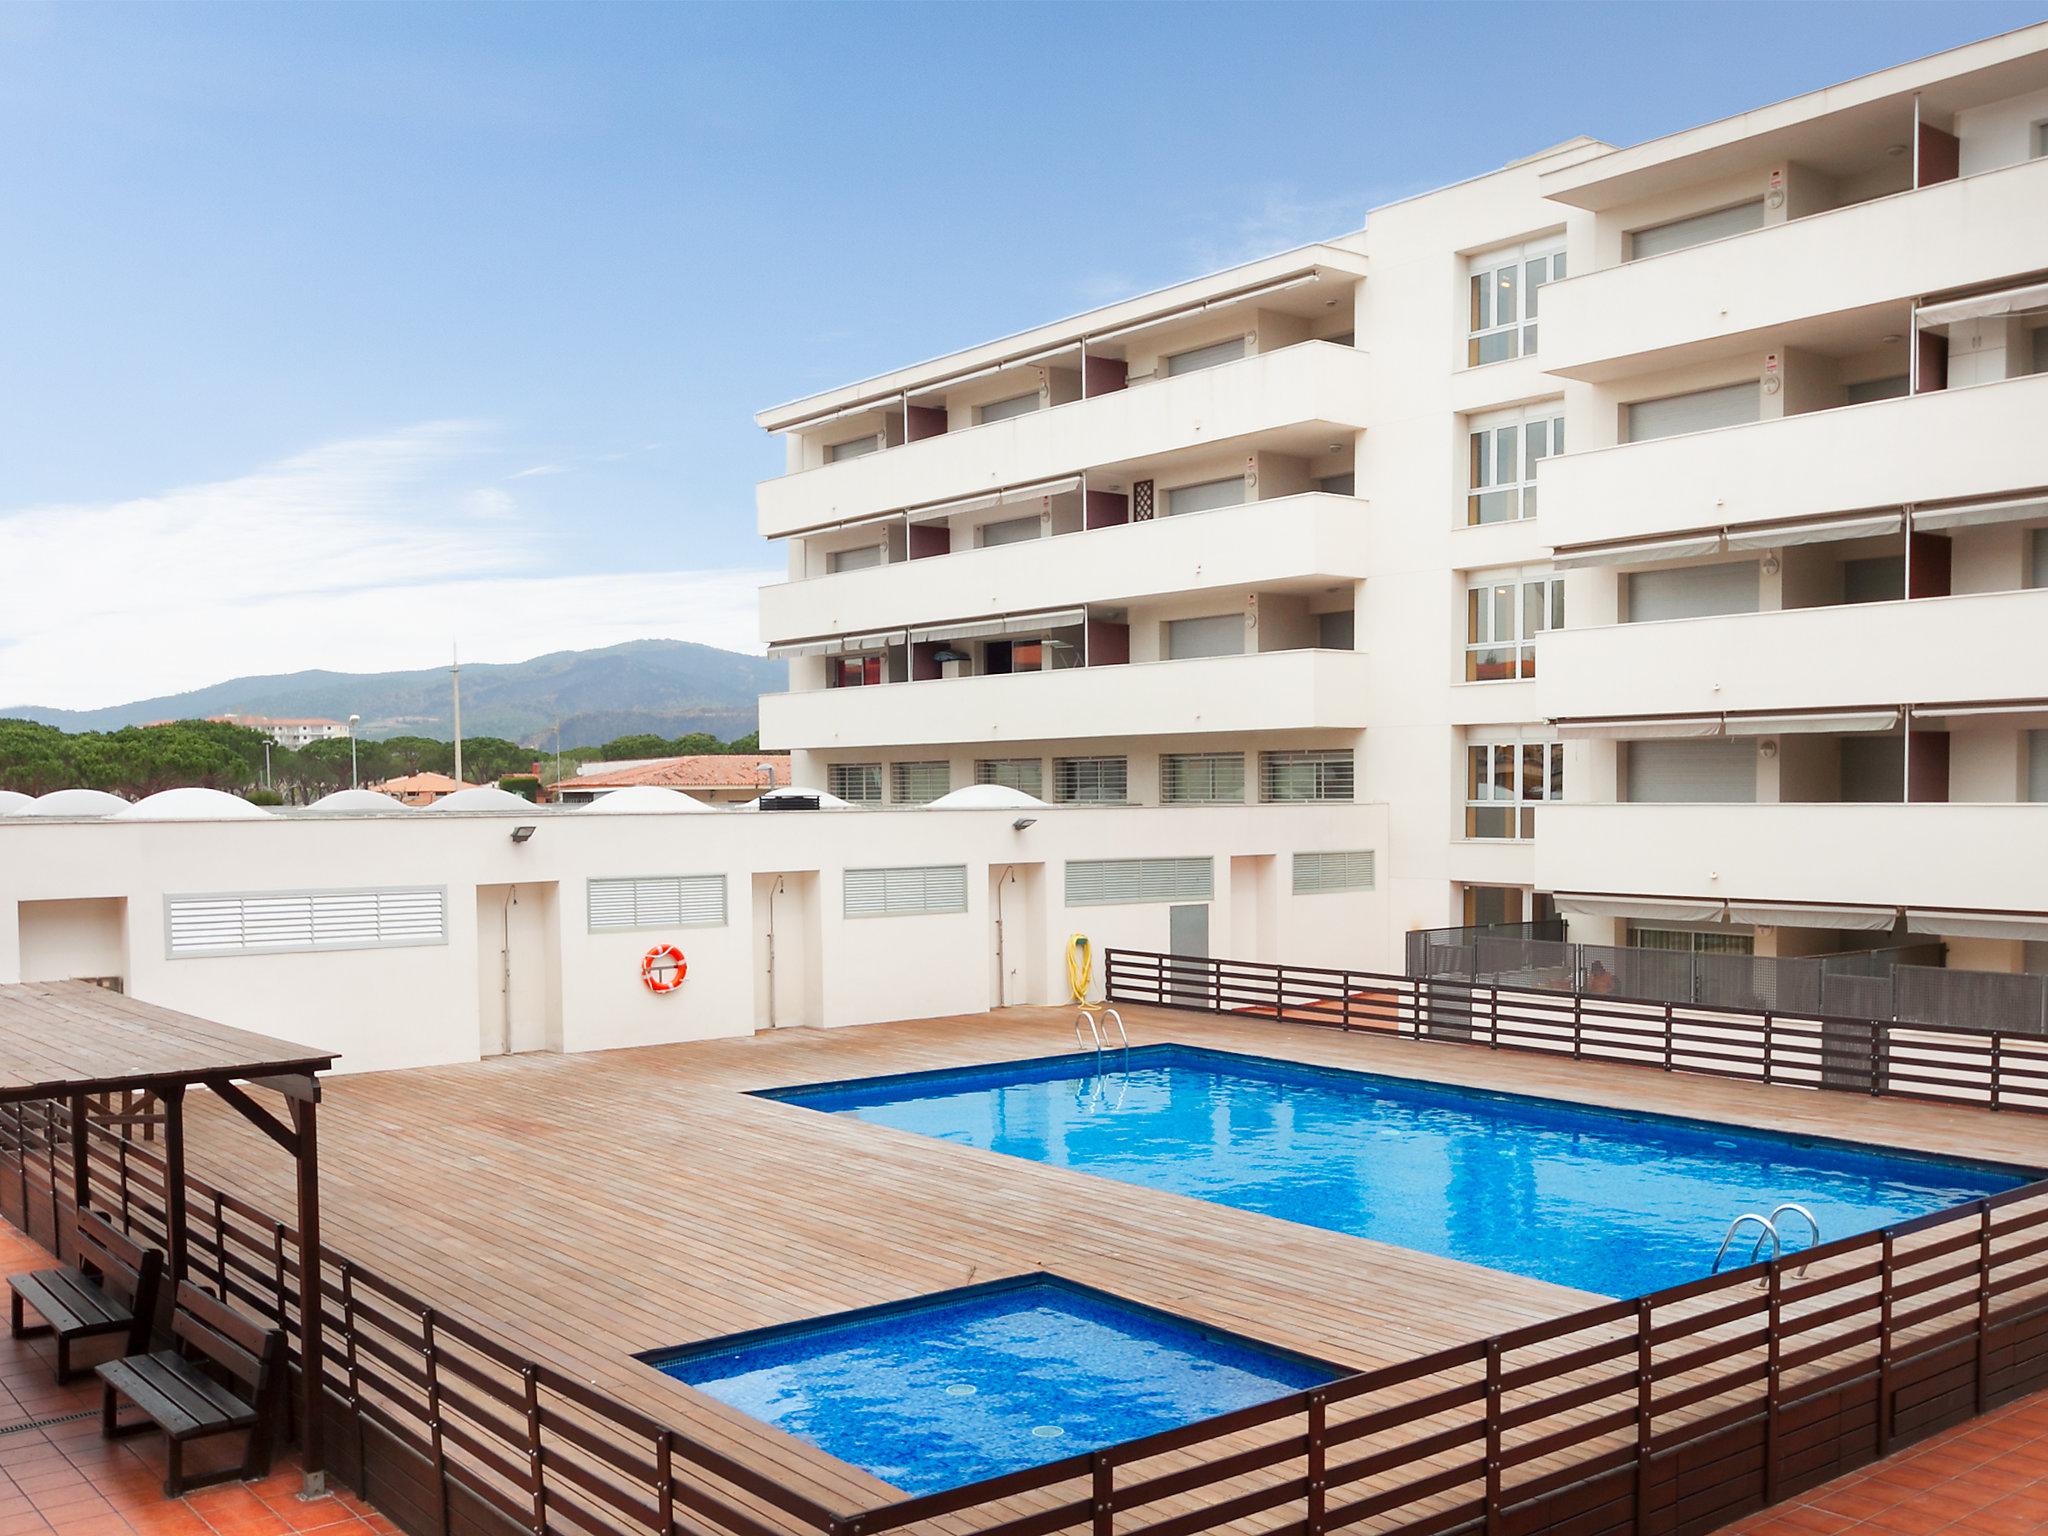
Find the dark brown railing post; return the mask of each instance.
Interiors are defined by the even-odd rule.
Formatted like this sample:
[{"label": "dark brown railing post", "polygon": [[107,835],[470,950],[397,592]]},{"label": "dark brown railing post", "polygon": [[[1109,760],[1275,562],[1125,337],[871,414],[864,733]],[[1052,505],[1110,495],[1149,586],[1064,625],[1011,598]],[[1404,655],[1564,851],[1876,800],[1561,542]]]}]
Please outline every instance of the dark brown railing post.
[{"label": "dark brown railing post", "polygon": [[673,1431],[663,1427],[656,1437],[656,1473],[657,1485],[655,1490],[659,1524],[659,1536],[670,1536],[674,1529]]},{"label": "dark brown railing post", "polygon": [[450,1497],[441,1413],[441,1398],[438,1367],[438,1349],[435,1337],[435,1311],[428,1307],[421,1314],[424,1364],[427,1381],[427,1426],[435,1487],[436,1527],[441,1536],[450,1536]]},{"label": "dark brown railing post", "polygon": [[1766,1281],[1768,1285],[1765,1447],[1765,1502],[1767,1506],[1777,1503],[1779,1498],[1779,1459],[1782,1333],[1781,1326],[1781,1301],[1782,1259],[1774,1258],[1769,1264]]},{"label": "dark brown railing post", "polygon": [[1663,1070],[1669,1072],[1673,1070],[1675,1027],[1673,1004],[1665,1002],[1663,1015],[1664,1031]]},{"label": "dark brown railing post", "polygon": [[1774,1013],[1765,1009],[1763,1016],[1763,1072],[1764,1082],[1768,1085],[1774,1081]]},{"label": "dark brown railing post", "polygon": [[1990,1108],[1995,1111],[2002,1109],[2002,1083],[2001,1079],[2003,1035],[2001,1031],[1993,1031],[1991,1035],[1990,1066]]},{"label": "dark brown railing post", "polygon": [[1495,986],[1490,989],[1489,1044],[1491,1049],[1498,1050],[1499,1000],[1499,988]]},{"label": "dark brown railing post", "polygon": [[1307,1430],[1305,1536],[1321,1536],[1326,1518],[1326,1397],[1318,1391],[1310,1395],[1307,1413]]},{"label": "dark brown railing post", "polygon": [[1647,1531],[1651,1462],[1653,1446],[1654,1386],[1653,1336],[1654,1324],[1652,1305],[1648,1295],[1638,1299],[1636,1311],[1637,1349],[1636,1456],[1634,1474],[1634,1530],[1639,1533]]},{"label": "dark brown railing post", "polygon": [[521,1372],[528,1443],[527,1447],[532,1511],[532,1530],[535,1536],[545,1536],[547,1521],[544,1460],[542,1446],[541,1423],[536,1366],[529,1361],[522,1368]]},{"label": "dark brown railing post", "polygon": [[1892,1435],[1892,1355],[1894,1320],[1894,1237],[1890,1228],[1882,1232],[1879,1279],[1880,1299],[1877,1405],[1877,1451],[1880,1459],[1889,1454]]},{"label": "dark brown railing post", "polygon": [[1351,1012],[1353,992],[1351,973],[1344,971],[1340,977],[1341,997],[1340,1008],[1341,1024],[1344,1031],[1349,1032],[1352,1026]]},{"label": "dark brown railing post", "polygon": [[1484,1529],[1488,1536],[1498,1536],[1501,1527],[1502,1501],[1502,1387],[1501,1348],[1498,1337],[1486,1340],[1485,1373],[1485,1462]]},{"label": "dark brown railing post", "polygon": [[1091,1536],[1114,1536],[1114,1468],[1106,1452],[1099,1450],[1091,1455]]},{"label": "dark brown railing post", "polygon": [[1988,1200],[1979,1202],[1980,1218],[1976,1321],[1974,1410],[1979,1416],[1986,1411],[1988,1392],[1988,1353],[1992,1284],[1992,1208]]},{"label": "dark brown railing post", "polygon": [[1575,1061],[1582,1059],[1583,1031],[1583,997],[1577,993],[1573,993],[1572,1030],[1572,1056]]},{"label": "dark brown railing post", "polygon": [[354,1264],[343,1258],[339,1263],[346,1392],[350,1415],[355,1427],[357,1490],[367,1488],[367,1448],[365,1420],[361,1410],[354,1286]]}]

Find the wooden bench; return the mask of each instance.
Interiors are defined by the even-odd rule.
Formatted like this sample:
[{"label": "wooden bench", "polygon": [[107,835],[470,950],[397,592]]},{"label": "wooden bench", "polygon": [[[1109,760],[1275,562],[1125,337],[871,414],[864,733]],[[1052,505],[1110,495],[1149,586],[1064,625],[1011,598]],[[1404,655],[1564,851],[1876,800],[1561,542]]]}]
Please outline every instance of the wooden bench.
[{"label": "wooden bench", "polygon": [[[55,1334],[57,1382],[72,1380],[71,1346],[76,1341],[113,1335],[125,1336],[124,1354],[146,1351],[156,1309],[163,1256],[159,1250],[139,1245],[89,1210],[80,1210],[73,1219],[73,1238],[76,1269],[60,1267],[8,1277],[12,1294],[10,1327],[13,1338]],[[44,1320],[40,1326],[26,1325],[24,1302]]]},{"label": "wooden bench", "polygon": [[[169,1439],[165,1494],[174,1499],[190,1488],[228,1480],[262,1477],[269,1471],[278,1395],[284,1384],[284,1336],[281,1330],[264,1328],[187,1282],[178,1284],[172,1327],[175,1349],[114,1360],[96,1367],[103,1384],[102,1431],[110,1439],[160,1428]],[[241,1466],[187,1480],[183,1473],[183,1449],[189,1442],[240,1431],[249,1435]],[[119,1422],[119,1402],[124,1398],[147,1416],[151,1423],[125,1425]]]}]

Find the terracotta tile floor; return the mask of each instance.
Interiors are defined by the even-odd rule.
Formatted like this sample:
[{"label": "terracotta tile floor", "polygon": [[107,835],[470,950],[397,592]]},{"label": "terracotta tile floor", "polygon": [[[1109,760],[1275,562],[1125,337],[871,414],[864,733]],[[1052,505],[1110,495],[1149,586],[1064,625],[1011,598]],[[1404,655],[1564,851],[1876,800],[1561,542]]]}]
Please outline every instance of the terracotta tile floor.
[{"label": "terracotta tile floor", "polygon": [[2025,1536],[2048,1531],[2048,1393],[2040,1393],[1950,1430],[1723,1529],[1717,1536],[1935,1536]]},{"label": "terracotta tile floor", "polygon": [[[397,1536],[396,1526],[345,1491],[312,1502],[299,1499],[300,1471],[282,1458],[272,1475],[258,1482],[219,1484],[172,1502],[163,1496],[164,1458],[160,1436],[148,1435],[108,1442],[99,1435],[97,1381],[90,1374],[61,1389],[55,1385],[52,1346],[47,1339],[18,1340],[0,1333],[0,1536],[279,1536],[315,1530],[335,1536]],[[0,1221],[0,1277],[40,1268],[55,1261],[42,1249]]]}]

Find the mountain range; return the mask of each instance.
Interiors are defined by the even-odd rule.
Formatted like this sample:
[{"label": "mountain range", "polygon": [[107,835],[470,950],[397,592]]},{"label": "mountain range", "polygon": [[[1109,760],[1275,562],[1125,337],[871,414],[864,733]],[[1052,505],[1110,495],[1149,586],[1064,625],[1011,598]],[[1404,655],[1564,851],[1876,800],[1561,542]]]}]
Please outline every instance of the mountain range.
[{"label": "mountain range", "polygon": [[[474,663],[461,667],[464,736],[497,736],[531,745],[553,745],[558,722],[562,747],[592,746],[628,733],[649,732],[670,737],[703,730],[728,740],[756,730],[758,695],[786,687],[785,663],[694,643],[649,638],[600,649],[556,652],[515,663]],[[0,717],[34,720],[69,731],[107,730],[159,720],[228,714],[362,719],[358,731],[366,738],[412,735],[452,738],[450,678],[446,667],[410,671],[347,673],[319,670],[238,678],[187,692],[83,711],[27,706],[0,707]]]}]

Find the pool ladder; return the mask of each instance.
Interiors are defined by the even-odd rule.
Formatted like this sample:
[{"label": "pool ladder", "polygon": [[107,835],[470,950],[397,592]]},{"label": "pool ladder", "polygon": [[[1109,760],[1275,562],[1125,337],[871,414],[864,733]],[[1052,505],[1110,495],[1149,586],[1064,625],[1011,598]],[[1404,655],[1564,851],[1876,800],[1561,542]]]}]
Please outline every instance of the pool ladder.
[{"label": "pool ladder", "polygon": [[1098,1009],[1084,1007],[1078,1010],[1074,1024],[1074,1033],[1077,1050],[1086,1049],[1092,1040],[1096,1059],[1099,1064],[1107,1043],[1103,1027],[1104,1022],[1113,1023],[1120,1047],[1127,1061],[1129,1045],[1127,1033],[1117,1009],[1104,1006]]},{"label": "pool ladder", "polygon": [[[1811,1228],[1812,1241],[1810,1246],[1818,1246],[1822,1240],[1818,1220],[1806,1206],[1793,1202],[1783,1202],[1772,1209],[1768,1215],[1751,1212],[1741,1214],[1730,1224],[1715,1257],[1712,1273],[1718,1273],[1729,1249],[1739,1232],[1748,1224],[1756,1224],[1759,1229],[1747,1264],[1758,1262],[1764,1240],[1771,1242],[1773,1261],[1782,1254],[1782,1239],[1777,1219],[1788,1212],[1802,1216]],[[1807,1266],[1803,1262],[1796,1273],[1798,1277],[1804,1277]]]}]

